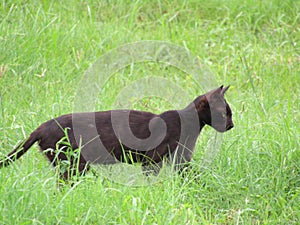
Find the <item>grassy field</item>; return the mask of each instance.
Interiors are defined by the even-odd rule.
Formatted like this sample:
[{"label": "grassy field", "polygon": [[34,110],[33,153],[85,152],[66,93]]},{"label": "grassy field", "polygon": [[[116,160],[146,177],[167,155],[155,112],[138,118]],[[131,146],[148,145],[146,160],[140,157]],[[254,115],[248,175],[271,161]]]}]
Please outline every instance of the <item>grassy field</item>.
[{"label": "grassy field", "polygon": [[[200,0],[182,1],[68,1],[2,1],[0,4],[0,157],[3,157],[41,123],[53,117],[72,112],[76,94],[86,70],[99,58],[109,51],[125,44],[145,40],[162,40],[178,45],[190,50],[216,78],[216,85],[231,85],[226,97],[232,108],[235,128],[224,134],[220,149],[210,164],[203,168],[201,163],[210,147],[209,142],[216,133],[207,126],[198,139],[193,160],[193,172],[184,180],[175,173],[155,184],[135,187],[121,184],[112,180],[90,174],[71,187],[58,191],[56,185],[56,174],[35,146],[15,164],[0,170],[0,224],[300,224],[300,124],[300,4],[299,0],[271,1],[220,0],[204,1]],[[181,87],[191,100],[204,92],[189,75],[175,68],[167,67],[157,63],[145,62],[122,69],[105,81],[98,95],[100,100],[95,103],[95,111],[115,108],[117,96],[133,82],[139,82],[146,77],[160,76]],[[166,98],[147,96],[141,89],[142,99],[132,99],[132,108],[141,109],[158,113],[177,106],[177,98],[167,101],[170,92],[166,91]]]}]

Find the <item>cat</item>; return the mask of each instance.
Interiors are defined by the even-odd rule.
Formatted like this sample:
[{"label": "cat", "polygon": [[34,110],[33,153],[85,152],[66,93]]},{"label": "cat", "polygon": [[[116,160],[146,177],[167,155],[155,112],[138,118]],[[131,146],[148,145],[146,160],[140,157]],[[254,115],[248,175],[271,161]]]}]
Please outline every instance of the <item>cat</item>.
[{"label": "cat", "polygon": [[7,166],[12,162],[19,158],[37,141],[41,151],[45,153],[51,164],[56,167],[66,162],[67,169],[60,171],[60,178],[67,181],[71,175],[84,174],[90,170],[90,164],[108,164],[120,162],[134,163],[139,162],[145,167],[154,164],[160,164],[165,157],[171,157],[177,165],[191,161],[196,141],[202,129],[205,125],[209,125],[219,132],[224,132],[229,130],[234,127],[231,110],[228,104],[224,98],[224,94],[228,90],[229,86],[223,88],[223,84],[222,86],[196,98],[195,100],[182,110],[172,110],[166,111],[158,115],[150,112],[131,110],[117,110],[93,112],[67,114],[48,121],[42,124],[34,131],[30,134],[29,138],[20,144],[0,162],[0,168]]}]

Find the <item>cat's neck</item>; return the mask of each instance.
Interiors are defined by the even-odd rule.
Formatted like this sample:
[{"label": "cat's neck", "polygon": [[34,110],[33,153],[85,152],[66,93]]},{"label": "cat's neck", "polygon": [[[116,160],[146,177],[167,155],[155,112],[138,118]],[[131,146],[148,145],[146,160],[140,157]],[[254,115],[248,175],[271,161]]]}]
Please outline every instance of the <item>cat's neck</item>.
[{"label": "cat's neck", "polygon": [[193,102],[188,105],[188,106],[178,112],[181,118],[181,120],[188,128],[192,128],[193,131],[197,132],[197,134],[198,136],[202,129],[205,125],[206,124],[202,118],[202,114],[201,116],[196,109],[196,107],[195,102]]}]

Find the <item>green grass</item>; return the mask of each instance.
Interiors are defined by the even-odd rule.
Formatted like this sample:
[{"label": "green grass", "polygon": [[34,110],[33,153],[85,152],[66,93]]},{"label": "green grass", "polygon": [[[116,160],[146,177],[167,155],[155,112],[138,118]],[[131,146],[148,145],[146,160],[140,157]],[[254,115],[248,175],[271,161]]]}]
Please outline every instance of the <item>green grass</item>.
[{"label": "green grass", "polygon": [[[235,128],[224,135],[221,149],[208,167],[203,170],[201,162],[211,136],[215,134],[210,127],[205,128],[198,141],[193,162],[193,173],[183,180],[175,174],[155,184],[139,187],[126,186],[101,177],[96,179],[91,173],[73,186],[59,192],[56,187],[56,174],[35,146],[21,159],[9,167],[0,170],[0,224],[300,224],[300,150],[299,146],[300,120],[299,102],[300,92],[300,2],[289,0],[251,1],[223,0],[203,1],[195,0],[178,2],[172,1],[10,1],[0,1],[0,154],[2,158],[41,123],[53,117],[72,112],[75,95],[87,68],[108,51],[127,43],[144,40],[163,40],[188,48],[215,76],[218,84],[231,85],[226,97],[232,107]],[[96,111],[115,107],[116,96],[130,84],[149,75],[161,76],[180,86],[188,95],[191,100],[203,92],[188,75],[176,69],[162,66],[155,63],[144,63],[121,70],[105,83],[95,107]],[[176,98],[169,102],[162,98],[146,97],[135,101],[132,107],[159,113],[176,105]]]}]

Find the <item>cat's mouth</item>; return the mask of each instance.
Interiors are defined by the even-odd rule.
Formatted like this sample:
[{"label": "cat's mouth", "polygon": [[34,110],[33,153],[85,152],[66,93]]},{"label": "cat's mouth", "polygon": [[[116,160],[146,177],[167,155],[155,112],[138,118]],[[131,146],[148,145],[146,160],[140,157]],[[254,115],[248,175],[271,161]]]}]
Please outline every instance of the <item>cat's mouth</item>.
[{"label": "cat's mouth", "polygon": [[233,128],[235,126],[232,124],[227,124],[226,126],[218,127],[214,127],[218,132],[222,132],[222,133],[227,131]]},{"label": "cat's mouth", "polygon": [[232,124],[228,124],[226,127],[226,131],[227,131],[233,128],[235,126]]}]

